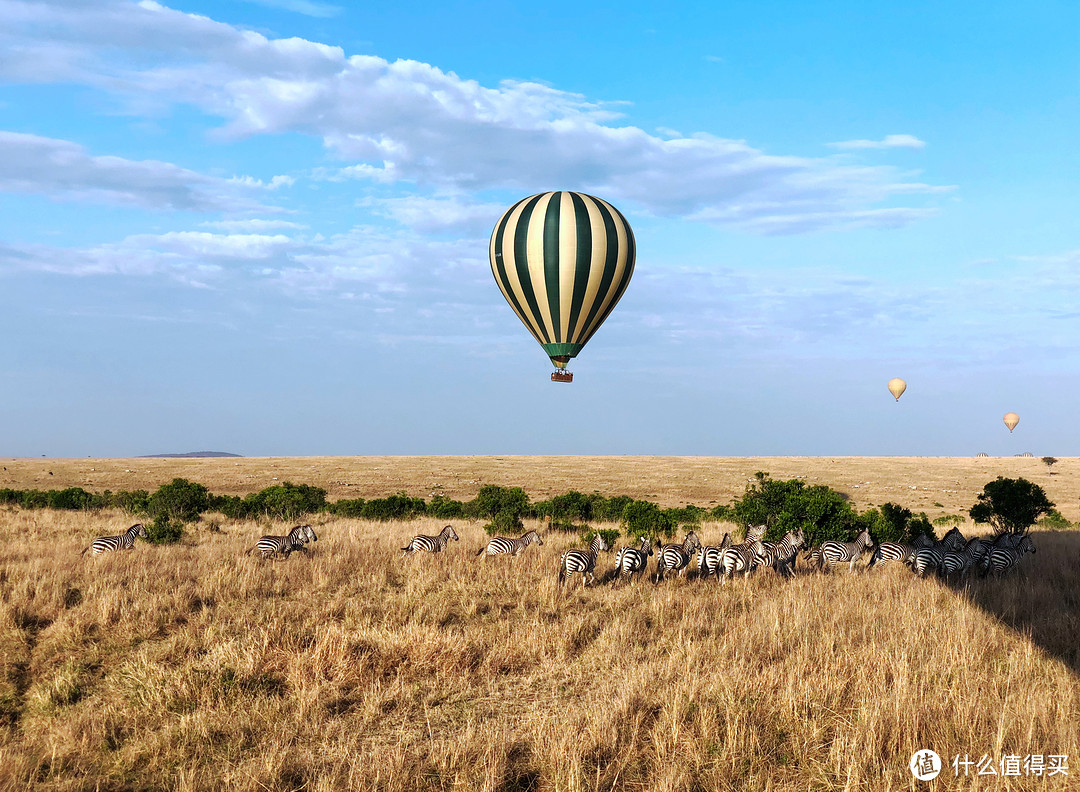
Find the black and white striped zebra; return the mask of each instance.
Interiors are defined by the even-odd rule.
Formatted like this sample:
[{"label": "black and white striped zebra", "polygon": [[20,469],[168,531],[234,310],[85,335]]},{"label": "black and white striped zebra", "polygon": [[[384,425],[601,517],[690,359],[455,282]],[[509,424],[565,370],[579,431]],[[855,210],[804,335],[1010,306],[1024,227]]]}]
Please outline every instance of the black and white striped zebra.
[{"label": "black and white striped zebra", "polygon": [[744,540],[743,544],[750,544],[756,541],[763,541],[767,528],[765,524],[750,526],[746,528]]},{"label": "black and white striped zebra", "polygon": [[647,567],[648,559],[653,553],[652,541],[647,537],[642,537],[640,548],[626,547],[620,549],[615,558],[615,564],[616,582],[621,581],[624,575],[629,578],[632,586],[635,574],[642,575]]},{"label": "black and white striped zebra", "polygon": [[536,530],[531,530],[519,538],[496,536],[489,541],[485,548],[481,548],[476,555],[478,556],[484,555],[485,559],[490,556],[503,555],[519,556],[526,547],[535,542],[538,546],[542,546],[543,542]]},{"label": "black and white striped zebra", "polygon": [[1001,546],[991,546],[988,551],[989,561],[989,567],[996,576],[1001,577],[1018,564],[1026,553],[1035,553],[1036,549],[1033,541],[1030,536],[1022,535],[1015,547]]},{"label": "black and white striped zebra", "polygon": [[863,529],[858,535],[854,542],[841,542],[833,540],[827,540],[822,544],[819,565],[823,570],[826,566],[831,571],[839,563],[849,563],[849,570],[854,571],[855,564],[865,550],[873,544],[872,540],[867,530]]},{"label": "black and white striped zebra", "polygon": [[310,525],[295,526],[286,536],[276,535],[266,535],[260,538],[253,550],[257,550],[265,560],[279,554],[287,559],[291,552],[305,549],[305,544],[309,541],[317,541],[317,537]]},{"label": "black and white striped zebra", "polygon": [[132,549],[137,537],[147,539],[148,535],[142,523],[131,526],[123,535],[96,537],[89,546],[82,551],[82,555],[92,550],[92,556],[123,549]]},{"label": "black and white striped zebra", "polygon": [[965,575],[971,569],[978,566],[989,550],[989,545],[978,537],[973,537],[961,548],[944,552],[938,571],[940,576],[947,577],[958,575]]},{"label": "black and white striped zebra", "polygon": [[725,549],[722,554],[721,568],[724,575],[728,580],[737,572],[743,572],[744,578],[749,576],[757,566],[764,552],[764,548],[760,540],[755,540],[750,542],[732,546]]},{"label": "black and white striped zebra", "polygon": [[458,536],[451,525],[446,525],[438,536],[420,535],[415,536],[407,546],[401,549],[404,553],[409,554],[420,552],[440,553],[445,549],[450,539],[458,541]]},{"label": "black and white striped zebra", "polygon": [[662,544],[658,539],[657,565],[656,582],[663,580],[664,573],[668,571],[676,572],[680,577],[687,567],[694,551],[702,546],[700,540],[694,531],[689,531],[682,544]]},{"label": "black and white striped zebra", "polygon": [[573,549],[565,551],[560,558],[560,569],[558,577],[559,585],[563,585],[566,577],[577,572],[582,575],[582,588],[584,588],[586,575],[595,583],[594,571],[598,553],[609,549],[601,534],[596,532],[587,550]]},{"label": "black and white striped zebra", "polygon": [[790,531],[778,542],[769,542],[761,541],[762,550],[758,560],[758,565],[772,568],[784,577],[794,574],[793,569],[794,562],[799,550],[805,543],[805,536],[803,528],[794,531]]},{"label": "black and white striped zebra", "polygon": [[991,567],[990,560],[990,552],[993,548],[1006,549],[1016,549],[1025,535],[1020,533],[1005,532],[996,535],[987,542],[987,552],[980,561],[979,566],[980,571],[983,576],[989,573]]},{"label": "black and white striped zebra", "polygon": [[725,532],[722,542],[716,546],[704,546],[699,549],[697,556],[698,579],[706,579],[712,575],[716,576],[718,580],[721,572],[722,552],[733,544],[729,534]]},{"label": "black and white striped zebra", "polygon": [[933,546],[934,540],[922,533],[913,544],[891,541],[883,541],[876,546],[867,568],[871,568],[878,564],[882,565],[890,563],[902,563],[909,566],[913,564],[916,551],[921,548]]}]

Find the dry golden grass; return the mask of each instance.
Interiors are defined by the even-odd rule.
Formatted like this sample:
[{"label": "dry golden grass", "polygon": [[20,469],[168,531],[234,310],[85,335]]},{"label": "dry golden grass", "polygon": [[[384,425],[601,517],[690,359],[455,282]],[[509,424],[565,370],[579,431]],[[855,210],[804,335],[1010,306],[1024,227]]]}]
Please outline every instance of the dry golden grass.
[{"label": "dry golden grass", "polygon": [[331,499],[384,497],[402,490],[425,499],[436,493],[463,500],[472,499],[481,485],[523,486],[535,501],[571,490],[645,498],[666,506],[726,504],[741,494],[756,471],[770,472],[777,479],[803,477],[808,484],[825,484],[847,494],[860,511],[890,501],[935,517],[947,513],[967,513],[984,484],[997,476],[1024,477],[1041,485],[1067,519],[1080,522],[1080,458],[1063,458],[1049,470],[1038,458],[852,457],[560,457],[433,456],[427,457],[224,458],[216,459],[0,459],[0,487],[51,489],[79,485],[89,490],[154,489],[178,476],[204,484],[217,494],[244,494],[286,481],[324,487]]},{"label": "dry golden grass", "polygon": [[[1040,532],[1025,574],[952,589],[899,568],[780,579],[770,573],[722,584],[689,579],[557,589],[557,561],[572,538],[553,534],[517,559],[474,557],[487,538],[476,524],[453,521],[461,540],[440,555],[404,559],[400,550],[415,533],[438,533],[441,521],[375,524],[339,519],[315,524],[320,540],[309,553],[270,563],[244,554],[269,526],[246,522],[197,525],[181,546],[157,547],[138,542],[132,551],[94,558],[78,555],[95,535],[121,532],[131,521],[122,516],[0,510],[0,789],[85,790],[712,790],[1068,789],[1070,778],[954,779],[951,768],[931,784],[915,783],[906,766],[916,748],[932,747],[942,755],[1068,754],[1076,766],[1080,757],[1077,536]],[[702,530],[705,541],[718,541],[725,527],[713,524]],[[597,570],[609,569],[613,555],[602,554]],[[188,473],[220,492],[217,480]]]}]

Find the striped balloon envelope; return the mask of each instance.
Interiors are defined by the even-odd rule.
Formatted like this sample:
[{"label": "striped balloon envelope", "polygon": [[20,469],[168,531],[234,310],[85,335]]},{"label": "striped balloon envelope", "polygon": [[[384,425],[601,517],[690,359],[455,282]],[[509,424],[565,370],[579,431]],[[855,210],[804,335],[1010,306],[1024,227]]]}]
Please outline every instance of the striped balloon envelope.
[{"label": "striped balloon envelope", "polygon": [[631,228],[621,213],[612,205],[595,197],[578,192],[556,191],[530,196],[515,203],[500,217],[491,236],[489,254],[492,271],[501,293],[559,371],[552,374],[552,380],[569,381],[573,376],[562,369],[581,351],[621,298],[634,272],[635,242]]}]

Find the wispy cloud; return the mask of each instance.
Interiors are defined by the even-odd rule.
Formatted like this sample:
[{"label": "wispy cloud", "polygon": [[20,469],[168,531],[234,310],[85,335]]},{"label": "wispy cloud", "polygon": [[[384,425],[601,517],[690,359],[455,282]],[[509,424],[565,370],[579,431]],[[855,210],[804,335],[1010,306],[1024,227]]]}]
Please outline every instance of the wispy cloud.
[{"label": "wispy cloud", "polygon": [[826,144],[834,148],[848,150],[871,149],[906,148],[921,149],[925,147],[926,143],[913,135],[905,134],[891,134],[878,141],[863,139],[859,139]]},{"label": "wispy cloud", "polygon": [[[620,121],[621,104],[594,100],[538,83],[506,81],[492,88],[421,62],[346,54],[341,48],[297,38],[274,39],[202,17],[169,9],[148,0],[137,5],[107,1],[72,7],[0,0],[8,31],[0,36],[0,76],[12,81],[71,81],[94,85],[124,100],[129,112],[147,112],[186,102],[225,120],[218,134],[229,137],[296,132],[320,137],[329,152],[345,162],[334,178],[360,178],[387,185],[405,180],[426,189],[469,191],[503,188],[534,193],[555,185],[590,191],[662,216],[687,217],[764,233],[805,231],[829,227],[892,227],[926,216],[930,207],[876,207],[891,196],[936,191],[892,167],[858,167],[834,159],[772,155],[744,142],[702,133],[666,140]],[[890,135],[882,141],[849,141],[840,148],[884,148],[923,145],[911,135]]]},{"label": "wispy cloud", "polygon": [[334,17],[340,14],[343,9],[339,6],[307,0],[243,0],[247,3],[294,12],[304,15],[319,18],[327,18]]},{"label": "wispy cloud", "polygon": [[114,156],[94,156],[74,142],[27,134],[0,131],[0,191],[39,194],[58,200],[97,201],[143,208],[197,211],[275,211],[249,198],[245,188],[265,186],[249,177],[234,179],[220,179],[182,168],[170,163],[151,160],[136,161]]}]

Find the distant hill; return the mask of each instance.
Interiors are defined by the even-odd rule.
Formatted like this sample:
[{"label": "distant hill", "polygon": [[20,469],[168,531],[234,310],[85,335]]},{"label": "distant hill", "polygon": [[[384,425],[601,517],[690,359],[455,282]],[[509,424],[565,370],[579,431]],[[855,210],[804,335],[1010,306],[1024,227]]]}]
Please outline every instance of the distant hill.
[{"label": "distant hill", "polygon": [[215,451],[195,451],[197,452],[177,453],[170,453],[146,455],[137,458],[210,458],[233,457],[241,457],[242,455],[232,453]]}]

